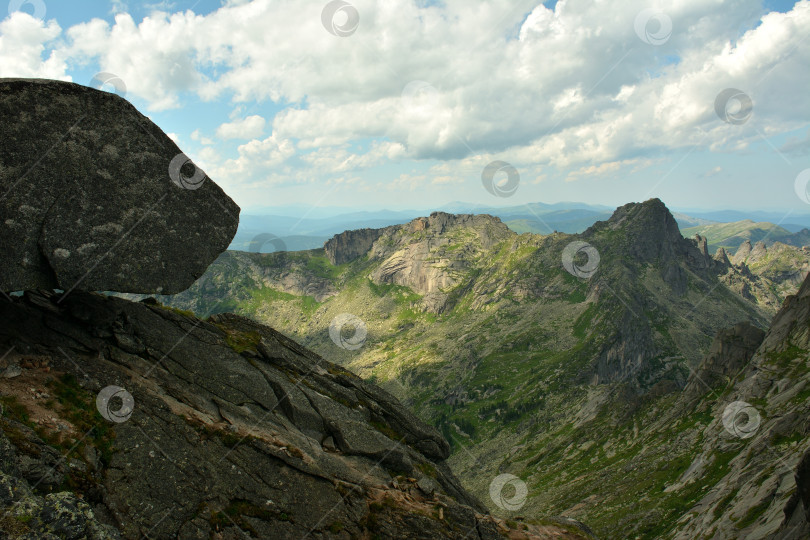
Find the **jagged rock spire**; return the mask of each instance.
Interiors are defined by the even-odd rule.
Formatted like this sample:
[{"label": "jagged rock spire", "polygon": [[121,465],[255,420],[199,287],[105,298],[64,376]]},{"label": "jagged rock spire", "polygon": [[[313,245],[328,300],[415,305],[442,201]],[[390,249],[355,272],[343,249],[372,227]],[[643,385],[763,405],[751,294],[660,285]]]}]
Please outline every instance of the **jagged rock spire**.
[{"label": "jagged rock spire", "polygon": [[733,258],[732,257],[732,262],[736,265],[746,262],[750,255],[752,250],[751,244],[749,240],[745,240],[738,248]]}]

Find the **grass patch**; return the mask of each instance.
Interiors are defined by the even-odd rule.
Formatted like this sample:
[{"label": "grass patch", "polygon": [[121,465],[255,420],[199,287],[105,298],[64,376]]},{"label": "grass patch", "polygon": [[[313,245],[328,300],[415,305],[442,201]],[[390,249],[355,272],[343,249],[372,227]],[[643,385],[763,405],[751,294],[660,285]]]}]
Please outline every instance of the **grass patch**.
[{"label": "grass patch", "polygon": [[298,296],[268,287],[264,287],[260,289],[255,289],[250,291],[250,299],[243,301],[240,305],[243,310],[248,313],[255,313],[264,307],[275,302],[292,302],[296,301],[300,302],[300,307],[303,314],[309,317],[322,305],[312,296]]},{"label": "grass patch", "polygon": [[570,293],[566,300],[570,303],[575,304],[581,303],[586,300],[586,296],[585,291],[581,288],[577,288]]},{"label": "grass patch", "polygon": [[719,520],[725,510],[737,494],[737,490],[733,490],[724,497],[718,504],[713,511],[714,519]]},{"label": "grass patch", "polygon": [[16,396],[0,396],[0,406],[2,406],[3,416],[14,419],[26,425],[30,425],[31,424],[27,409],[21,404],[17,400]]},{"label": "grass patch", "polygon": [[781,434],[775,435],[772,441],[774,445],[779,445],[790,444],[796,442],[802,441],[804,438],[802,434],[798,432],[788,435],[787,434],[783,435]]},{"label": "grass patch", "polygon": [[426,462],[417,464],[417,469],[427,476],[434,478],[438,478],[438,472],[433,464]]},{"label": "grass patch", "polygon": [[744,529],[755,523],[770,506],[772,501],[770,500],[764,500],[757,505],[749,509],[747,513],[735,524],[738,529]]},{"label": "grass patch", "polygon": [[321,304],[317,302],[315,298],[311,296],[302,296],[301,299],[302,312],[308,317],[311,317],[314,312],[319,308]]},{"label": "grass patch", "polygon": [[247,332],[240,331],[220,326],[225,332],[225,341],[227,345],[237,353],[241,354],[246,351],[251,351],[256,352],[257,347],[261,340],[261,336],[257,331]]},{"label": "grass patch", "polygon": [[[114,433],[109,422],[103,418],[97,409],[95,395],[82,388],[75,377],[71,374],[66,374],[50,382],[50,386],[57,400],[63,407],[63,414],[74,426],[80,433],[91,433],[80,445],[84,445],[90,442],[99,453],[101,462],[106,466],[110,461],[114,451],[113,447]],[[57,443],[65,450],[70,450],[76,443],[67,440]]]},{"label": "grass patch", "polygon": [[243,436],[233,432],[223,429],[218,429],[201,423],[193,422],[186,418],[187,423],[196,431],[200,434],[201,438],[206,439],[216,438],[222,442],[222,444],[228,448],[234,448],[242,442],[254,437],[251,436]]},{"label": "grass patch", "polygon": [[396,284],[383,283],[379,284],[374,283],[371,279],[366,279],[367,286],[372,293],[378,297],[391,297],[397,305],[408,305],[421,300],[422,296],[416,293],[408,287]]},{"label": "grass patch", "polygon": [[250,292],[251,299],[244,302],[245,306],[246,307],[254,311],[264,305],[278,301],[289,301],[297,299],[295,295],[281,291],[268,287],[263,287],[263,288],[252,290]]},{"label": "grass patch", "polygon": [[383,422],[379,421],[371,420],[370,423],[373,427],[391,439],[397,441],[401,441],[405,438],[389,426]]},{"label": "grass patch", "polygon": [[596,304],[592,304],[575,320],[573,327],[573,335],[576,337],[581,339],[586,337],[588,331],[591,327],[593,319],[597,313],[597,309]]},{"label": "grass patch", "polygon": [[767,358],[772,362],[782,367],[788,366],[793,360],[808,357],[808,351],[794,345],[790,345],[785,351],[777,352],[773,351],[766,354]]},{"label": "grass patch", "polygon": [[161,309],[175,313],[184,316],[188,318],[196,318],[196,314],[190,310],[186,310],[167,305],[161,303],[156,301],[156,303],[152,305]]},{"label": "grass patch", "polygon": [[342,272],[342,268],[338,266],[333,265],[325,255],[312,255],[306,259],[305,266],[308,271],[317,277],[330,280],[336,279]]}]

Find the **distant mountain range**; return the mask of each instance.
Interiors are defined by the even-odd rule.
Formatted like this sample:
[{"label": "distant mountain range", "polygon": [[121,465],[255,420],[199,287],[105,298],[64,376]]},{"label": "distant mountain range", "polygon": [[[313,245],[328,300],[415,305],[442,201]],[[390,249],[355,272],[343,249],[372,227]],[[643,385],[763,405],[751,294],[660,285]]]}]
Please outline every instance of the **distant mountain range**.
[{"label": "distant mountain range", "polygon": [[[406,223],[417,217],[427,215],[433,210],[457,214],[487,214],[498,217],[512,230],[518,233],[550,234],[556,231],[571,234],[580,233],[598,221],[608,220],[614,210],[606,206],[574,202],[548,204],[538,202],[512,206],[500,207],[461,202],[453,202],[430,210],[418,209],[368,211],[358,208],[292,206],[255,208],[241,214],[239,229],[229,249],[267,253],[281,250],[296,251],[321,248],[326,240],[343,231],[367,228],[379,228]],[[777,241],[798,247],[810,244],[810,231],[801,231],[810,225],[810,215],[758,211],[746,212],[730,210],[714,211],[672,212],[684,236],[699,234],[708,238],[709,247],[713,252],[719,247],[736,249],[745,239],[754,242],[762,240],[769,244]],[[268,241],[269,237],[280,241]]]},{"label": "distant mountain range", "polygon": [[696,219],[701,219],[713,222],[726,223],[750,220],[758,222],[767,222],[776,224],[791,232],[797,232],[804,228],[810,228],[810,215],[796,213],[789,211],[747,211],[725,210],[720,211],[680,210],[684,213]]},{"label": "distant mountain range", "polygon": [[768,245],[778,242],[798,247],[810,244],[810,230],[805,228],[797,232],[792,232],[785,228],[768,222],[755,222],[751,220],[745,220],[729,223],[714,223],[686,228],[682,228],[682,234],[688,238],[697,234],[707,238],[709,249],[714,252],[717,248],[722,247],[726,249],[736,249],[743,243],[747,241],[753,243],[761,241]]}]

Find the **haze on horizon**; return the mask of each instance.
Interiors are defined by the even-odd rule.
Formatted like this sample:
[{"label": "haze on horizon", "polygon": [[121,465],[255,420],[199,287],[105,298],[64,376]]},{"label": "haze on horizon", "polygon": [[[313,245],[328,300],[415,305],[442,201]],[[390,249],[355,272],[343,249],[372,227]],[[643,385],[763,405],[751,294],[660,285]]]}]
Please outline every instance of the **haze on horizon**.
[{"label": "haze on horizon", "polygon": [[[805,215],[810,211],[803,171],[810,170],[810,46],[810,0],[721,2],[685,1],[602,3],[580,0],[497,0],[470,4],[459,0],[378,2],[359,0],[350,2],[242,0],[70,2],[30,0],[12,3],[0,26],[0,76],[66,79],[120,93],[163,128],[244,209],[294,204],[375,209],[421,208],[458,201],[490,206],[576,201],[612,207],[657,196],[673,208],[779,209]],[[492,162],[503,162],[494,169],[492,194],[482,185],[482,173]],[[504,182],[508,173],[519,175],[512,192]]]}]

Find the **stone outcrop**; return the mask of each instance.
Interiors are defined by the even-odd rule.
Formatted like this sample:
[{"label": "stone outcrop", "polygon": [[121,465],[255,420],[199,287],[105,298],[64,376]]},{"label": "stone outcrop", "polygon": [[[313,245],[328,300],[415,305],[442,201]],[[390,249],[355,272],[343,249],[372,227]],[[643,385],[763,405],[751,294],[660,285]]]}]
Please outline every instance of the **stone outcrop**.
[{"label": "stone outcrop", "polygon": [[[436,430],[422,423],[385,391],[330,363],[272,329],[236,315],[221,314],[204,321],[148,300],[138,303],[81,291],[63,297],[49,293],[26,292],[22,297],[0,301],[0,348],[8,352],[3,361],[41,366],[23,371],[14,387],[3,386],[5,413],[0,419],[0,510],[13,512],[18,533],[41,537],[66,521],[74,524],[60,529],[70,538],[143,538],[240,538],[246,535],[264,538],[339,538],[375,536],[382,538],[456,538],[472,532],[476,538],[495,539],[509,532],[507,524],[486,515],[484,508],[463,489],[444,462],[450,452],[447,443]],[[97,399],[111,385],[131,395],[131,409]],[[560,527],[531,527],[529,538],[548,538],[561,532]],[[95,408],[119,415],[114,423],[95,413]],[[32,493],[33,488],[51,490],[55,495]],[[79,492],[79,501],[67,491]]]},{"label": "stone outcrop", "polygon": [[747,322],[743,322],[736,325],[732,328],[719,332],[715,338],[706,357],[690,378],[684,390],[685,394],[695,397],[704,395],[707,390],[724,387],[731,381],[750,360],[764,339],[765,332]]},{"label": "stone outcrop", "polygon": [[733,264],[738,265],[745,263],[748,259],[752,252],[752,246],[750,240],[746,240],[741,243],[732,259]]},{"label": "stone outcrop", "polygon": [[758,260],[763,257],[767,254],[767,249],[766,244],[762,241],[757,241],[754,245],[751,251],[749,258],[752,262]]},{"label": "stone outcrop", "polygon": [[785,520],[780,532],[781,540],[802,540],[810,535],[810,489],[810,450],[803,457],[796,468],[795,477],[796,491],[784,509]]},{"label": "stone outcrop", "polygon": [[804,518],[805,522],[810,523],[810,451],[803,457],[796,469],[795,479],[797,486],[797,492],[798,498],[801,502],[802,508],[804,511]]},{"label": "stone outcrop", "polygon": [[660,266],[662,278],[678,289],[682,289],[680,282],[684,281],[683,269],[688,269],[699,274],[715,273],[719,266],[708,252],[705,238],[700,236],[690,239],[683,238],[674,217],[660,199],[655,198],[641,203],[630,203],[618,208],[609,220],[597,222],[581,235],[586,238],[605,231],[622,231],[625,236],[622,246],[623,255],[636,263],[654,263]]},{"label": "stone outcrop", "polygon": [[117,540],[121,538],[119,531],[114,526],[102,522],[84,499],[69,491],[39,494],[35,493],[32,484],[41,490],[46,487],[52,489],[60,487],[42,483],[43,477],[36,477],[37,473],[45,473],[48,477],[60,479],[71,473],[87,473],[87,465],[79,460],[71,460],[70,465],[63,464],[61,455],[45,443],[30,429],[17,425],[13,433],[17,445],[24,445],[29,452],[40,452],[35,461],[29,454],[19,454],[4,432],[0,430],[0,456],[2,463],[0,470],[0,507],[3,513],[0,517],[0,532],[5,533],[4,538],[15,538],[56,540],[62,538],[96,540]]},{"label": "stone outcrop", "polygon": [[[725,285],[744,298],[757,304],[767,311],[775,314],[784,299],[798,290],[810,270],[810,261],[805,250],[780,242],[775,242],[769,246],[762,242],[757,242],[752,248],[750,242],[744,242],[731,259],[734,264],[728,265],[726,273],[721,278]],[[720,257],[720,248],[714,258]]]},{"label": "stone outcrop", "polygon": [[747,263],[752,271],[772,281],[778,286],[785,285],[799,287],[807,276],[810,269],[810,261],[808,261],[806,250],[793,247],[780,242],[775,242],[767,248],[763,244],[757,243],[752,251]]},{"label": "stone outcrop", "polygon": [[418,218],[407,224],[386,229],[369,253],[369,259],[382,261],[370,278],[376,283],[395,284],[408,287],[422,296],[425,310],[435,313],[442,313],[447,308],[450,290],[463,285],[463,277],[476,261],[477,257],[501,241],[515,235],[500,219],[489,215],[457,215],[434,211],[429,217]]},{"label": "stone outcrop", "polygon": [[719,262],[726,266],[730,266],[731,262],[725,249],[721,247],[717,249],[713,259]]},{"label": "stone outcrop", "polygon": [[346,231],[335,236],[329,240],[324,245],[324,249],[327,256],[332,264],[339,265],[349,262],[367,253],[371,248],[373,244],[383,233],[387,229],[375,229],[366,228],[356,230]]},{"label": "stone outcrop", "polygon": [[139,293],[177,293],[189,287],[228,246],[236,231],[240,209],[225,193],[189,161],[171,139],[127,101],[117,95],[66,82],[42,80],[0,79],[0,137],[3,147],[0,171],[0,291],[37,289],[100,290]]},{"label": "stone outcrop", "polygon": [[699,235],[695,235],[695,240],[697,244],[698,248],[702,255],[707,257],[708,255],[707,238]]},{"label": "stone outcrop", "polygon": [[[680,540],[708,535],[714,538],[759,538],[796,540],[810,537],[810,516],[807,512],[808,453],[810,449],[810,433],[808,389],[810,385],[810,333],[807,329],[810,318],[810,279],[805,281],[798,293],[788,298],[774,318],[770,327],[749,361],[740,363],[759,338],[759,333],[749,328],[738,327],[718,338],[713,349],[717,354],[710,356],[692,377],[687,388],[697,388],[697,377],[710,377],[708,367],[719,368],[718,358],[730,359],[732,376],[726,378],[727,387],[703,388],[703,403],[696,405],[697,409],[708,409],[714,419],[703,431],[702,450],[692,464],[709,463],[712,455],[728,451],[734,456],[721,478],[684,516],[672,537]],[[688,410],[676,404],[673,414],[682,415]],[[729,407],[736,407],[744,413],[729,413]],[[690,467],[689,471],[699,471],[700,467]]]},{"label": "stone outcrop", "polygon": [[499,218],[487,215],[458,215],[435,211],[428,217],[417,218],[406,224],[392,226],[381,229],[362,229],[349,231],[336,235],[324,244],[325,254],[333,264],[344,264],[367,254],[370,259],[383,261],[370,277],[376,284],[395,284],[409,287],[422,296],[422,307],[429,312],[440,313],[447,309],[448,291],[459,285],[459,276],[469,269],[471,255],[488,249],[502,240],[515,235]]}]

